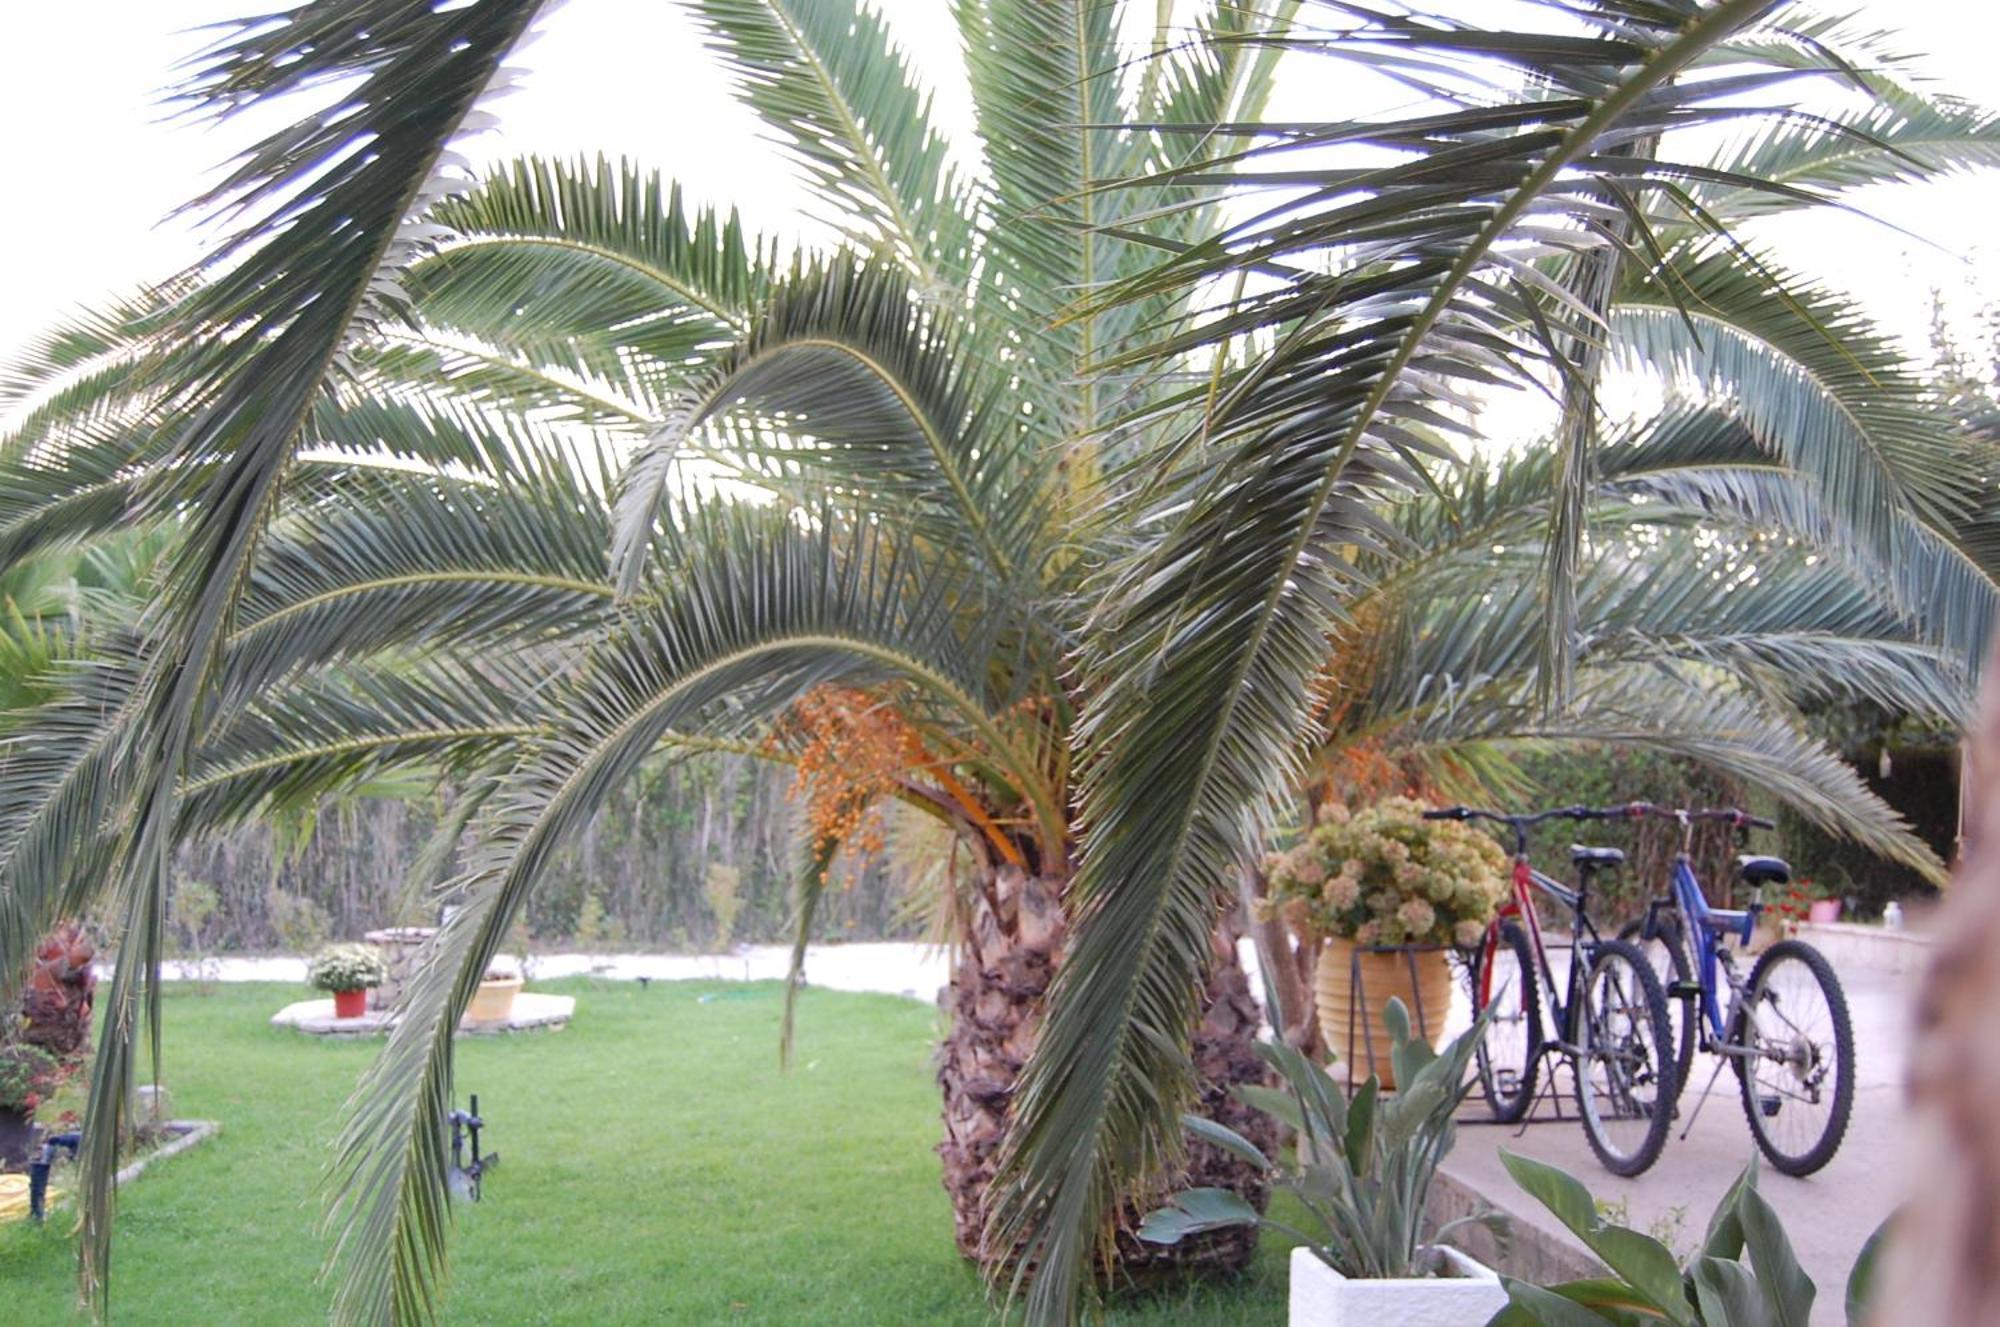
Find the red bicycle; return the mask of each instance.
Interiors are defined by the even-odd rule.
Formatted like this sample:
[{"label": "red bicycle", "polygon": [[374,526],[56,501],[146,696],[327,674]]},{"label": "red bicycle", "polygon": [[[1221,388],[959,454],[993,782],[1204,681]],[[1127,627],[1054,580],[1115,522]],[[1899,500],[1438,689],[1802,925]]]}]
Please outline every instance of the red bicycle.
[{"label": "red bicycle", "polygon": [[[1678,1093],[1674,1047],[1665,994],[1654,969],[1635,945],[1600,936],[1588,915],[1589,890],[1596,872],[1623,864],[1620,849],[1571,845],[1579,882],[1573,889],[1534,869],[1528,854],[1528,829],[1549,820],[1593,821],[1627,819],[1631,808],[1569,807],[1519,816],[1461,806],[1424,813],[1428,819],[1485,820],[1510,828],[1514,839],[1512,890],[1468,961],[1474,1015],[1492,1011],[1476,1056],[1482,1093],[1496,1121],[1517,1122],[1534,1103],[1543,1057],[1557,1055],[1571,1065],[1582,1128],[1595,1155],[1612,1173],[1632,1177],[1650,1168],[1664,1147]],[[1537,889],[1571,912],[1570,960],[1560,983],[1533,903]]]}]

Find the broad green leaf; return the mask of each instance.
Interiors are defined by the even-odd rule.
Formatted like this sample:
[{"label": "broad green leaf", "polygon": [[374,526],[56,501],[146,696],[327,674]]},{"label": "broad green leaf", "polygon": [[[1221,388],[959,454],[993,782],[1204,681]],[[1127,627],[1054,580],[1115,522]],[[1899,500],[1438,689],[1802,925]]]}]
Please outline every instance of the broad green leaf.
[{"label": "broad green leaf", "polygon": [[1183,1115],[1183,1123],[1190,1133],[1242,1159],[1262,1172],[1268,1172],[1272,1165],[1260,1149],[1237,1132],[1217,1122],[1195,1115]]},{"label": "broad green leaf", "polygon": [[1765,1289],[1751,1271],[1741,1263],[1709,1257],[1697,1259],[1692,1274],[1703,1323],[1728,1327],[1776,1327],[1781,1320],[1770,1311]]},{"label": "broad green leaf", "polygon": [[1847,1280],[1845,1298],[1845,1314],[1848,1327],[1870,1327],[1876,1305],[1880,1264],[1896,1214],[1892,1213],[1871,1234],[1861,1250]]},{"label": "broad green leaf", "polygon": [[1770,1312],[1770,1321],[1778,1327],[1808,1327],[1816,1288],[1797,1261],[1778,1215],[1754,1188],[1743,1189],[1738,1200],[1747,1248]]}]

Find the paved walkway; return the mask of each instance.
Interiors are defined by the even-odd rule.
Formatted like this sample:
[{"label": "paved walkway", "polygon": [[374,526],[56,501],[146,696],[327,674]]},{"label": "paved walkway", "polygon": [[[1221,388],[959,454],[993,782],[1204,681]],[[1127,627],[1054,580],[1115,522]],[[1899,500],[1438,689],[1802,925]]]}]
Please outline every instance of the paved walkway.
[{"label": "paved walkway", "polygon": [[[1843,965],[1840,971],[1855,1030],[1857,1061],[1855,1109],[1845,1141],[1832,1163],[1811,1178],[1793,1179],[1762,1166],[1759,1189],[1779,1213],[1800,1260],[1819,1288],[1812,1320],[1816,1327],[1843,1324],[1846,1277],[1863,1243],[1903,1196],[1906,1137],[1902,1119],[1903,1031],[1917,977]],[[1600,1201],[1626,1205],[1625,1223],[1664,1239],[1683,1258],[1699,1245],[1715,1204],[1755,1151],[1733,1073],[1725,1067],[1686,1139],[1679,1136],[1717,1060],[1697,1053],[1677,1126],[1659,1162],[1643,1176],[1623,1181],[1599,1167],[1574,1119],[1515,1128],[1474,1122],[1485,1113],[1470,1111],[1446,1170],[1491,1201],[1580,1248],[1542,1209],[1519,1193],[1499,1160],[1501,1147],[1561,1166],[1582,1180]],[[1565,1113],[1574,1114],[1574,1095],[1564,1102]]]},{"label": "paved walkway", "polygon": [[[784,980],[791,960],[789,945],[744,946],[724,955],[602,954],[561,954],[533,956],[524,965],[529,982],[587,974],[615,980]],[[932,1003],[950,975],[945,951],[929,945],[881,942],[809,946],[805,976],[809,984],[836,990],[893,994]],[[170,961],[163,965],[168,980],[305,983],[306,959],[292,956],[230,957],[196,961]]]}]

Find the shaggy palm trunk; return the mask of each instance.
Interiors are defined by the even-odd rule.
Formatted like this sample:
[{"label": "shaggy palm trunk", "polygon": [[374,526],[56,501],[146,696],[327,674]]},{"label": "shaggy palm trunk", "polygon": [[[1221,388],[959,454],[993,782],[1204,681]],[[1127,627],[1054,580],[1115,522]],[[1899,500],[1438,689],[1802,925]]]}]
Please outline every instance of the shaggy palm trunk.
[{"label": "shaggy palm trunk", "polygon": [[[1006,867],[987,876],[947,996],[953,1022],[940,1051],[938,1078],[944,1103],[943,1180],[953,1202],[956,1243],[963,1254],[987,1267],[1008,1260],[983,1242],[987,1195],[1008,1125],[1015,1085],[1034,1048],[1067,930],[1059,883]],[[1201,1080],[1197,1111],[1228,1124],[1269,1150],[1276,1142],[1272,1124],[1228,1095],[1230,1085],[1262,1080],[1264,1069],[1252,1050],[1260,1017],[1230,936],[1217,935],[1204,1019],[1193,1040],[1193,1058]],[[1118,1240],[1121,1268],[1132,1276],[1195,1267],[1236,1270],[1246,1265],[1255,1247],[1255,1231],[1221,1231],[1170,1247],[1142,1244],[1128,1232],[1144,1212],[1128,1210]],[[1177,1183],[1229,1188],[1262,1207],[1269,1196],[1263,1177],[1238,1159],[1203,1142],[1190,1142],[1187,1174]]]}]

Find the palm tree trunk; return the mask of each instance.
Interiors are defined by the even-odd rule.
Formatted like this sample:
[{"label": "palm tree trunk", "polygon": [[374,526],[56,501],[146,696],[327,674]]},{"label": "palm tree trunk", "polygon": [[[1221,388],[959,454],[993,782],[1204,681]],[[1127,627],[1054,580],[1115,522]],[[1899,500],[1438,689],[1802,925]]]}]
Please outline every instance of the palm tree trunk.
[{"label": "palm tree trunk", "polygon": [[[946,1001],[952,1023],[941,1048],[937,1075],[944,1106],[944,1138],[938,1147],[953,1208],[956,1244],[963,1255],[990,1268],[1010,1260],[983,1240],[987,1195],[1007,1128],[1016,1083],[1033,1050],[1067,930],[1060,883],[1005,866],[984,876]],[[1233,932],[1218,936],[1209,981],[1206,1015],[1194,1038],[1193,1056],[1202,1081],[1198,1111],[1227,1123],[1266,1147],[1275,1145],[1272,1125],[1227,1094],[1232,1084],[1263,1080],[1263,1067],[1251,1049],[1261,1017],[1236,954]],[[1170,1248],[1141,1244],[1127,1233],[1144,1212],[1129,1209],[1118,1242],[1121,1263],[1127,1271],[1149,1273],[1192,1266],[1236,1270],[1246,1265],[1255,1247],[1255,1231],[1224,1231]],[[1173,1187],[1186,1183],[1230,1188],[1261,1206],[1269,1199],[1266,1185],[1252,1168],[1206,1143],[1190,1142],[1188,1172]]]}]

